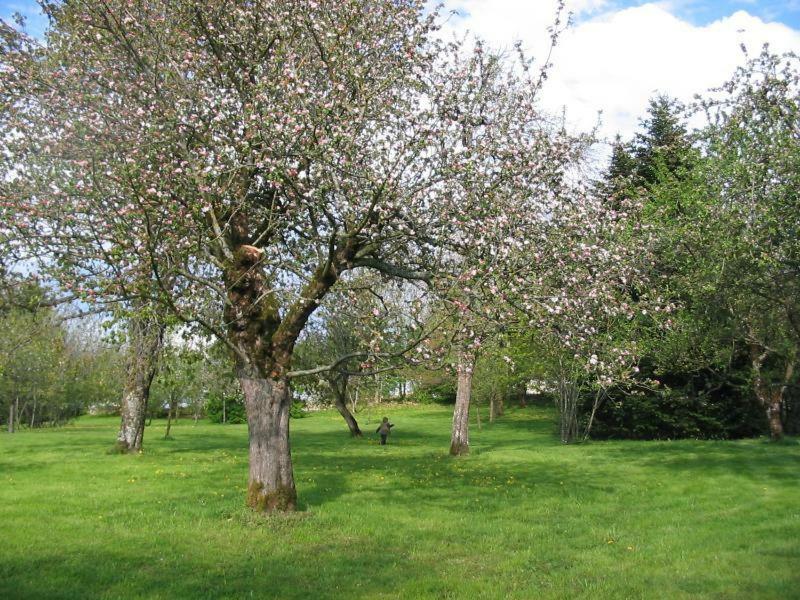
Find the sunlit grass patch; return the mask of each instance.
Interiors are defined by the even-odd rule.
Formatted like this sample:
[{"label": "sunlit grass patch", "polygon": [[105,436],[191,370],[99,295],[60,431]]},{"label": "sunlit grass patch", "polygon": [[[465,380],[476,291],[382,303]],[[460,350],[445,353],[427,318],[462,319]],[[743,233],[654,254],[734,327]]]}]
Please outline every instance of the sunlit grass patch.
[{"label": "sunlit grass patch", "polygon": [[[448,456],[450,414],[446,408],[423,407],[385,410],[397,425],[386,448],[375,444],[374,436],[352,440],[339,417],[325,412],[292,422],[292,442],[301,512],[286,516],[258,516],[243,507],[247,484],[247,428],[180,421],[172,429],[173,441],[164,441],[162,421],[146,429],[144,454],[129,456],[105,454],[116,433],[117,419],[88,417],[65,429],[0,436],[0,598],[574,598],[790,598],[800,589],[800,446],[794,440],[778,445],[754,439],[735,442],[606,442],[564,447],[555,439],[552,412],[541,408],[518,409],[492,425],[472,429],[473,453],[455,460]],[[359,414],[364,430],[373,432],[381,415]]]}]

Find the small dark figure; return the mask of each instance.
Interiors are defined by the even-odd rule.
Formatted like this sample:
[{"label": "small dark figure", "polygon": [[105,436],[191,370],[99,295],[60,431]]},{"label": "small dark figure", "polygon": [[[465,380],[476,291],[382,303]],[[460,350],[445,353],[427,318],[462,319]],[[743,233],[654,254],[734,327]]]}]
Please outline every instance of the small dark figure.
[{"label": "small dark figure", "polygon": [[380,426],[376,429],[376,433],[380,433],[380,439],[381,437],[380,445],[386,445],[387,439],[391,428],[395,425],[390,423],[389,422],[388,417],[384,417]]}]

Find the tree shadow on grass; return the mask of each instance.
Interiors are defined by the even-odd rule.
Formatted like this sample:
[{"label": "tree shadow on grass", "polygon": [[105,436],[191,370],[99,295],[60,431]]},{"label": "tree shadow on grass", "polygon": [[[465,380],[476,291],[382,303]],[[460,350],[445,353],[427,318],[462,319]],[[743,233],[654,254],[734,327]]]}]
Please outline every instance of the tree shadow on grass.
[{"label": "tree shadow on grass", "polygon": [[628,447],[626,442],[615,442],[604,450],[610,459],[623,461],[643,469],[655,472],[666,471],[673,473],[683,473],[695,477],[702,474],[715,475],[733,474],[756,480],[774,479],[779,480],[796,480],[800,474],[800,446],[793,448],[773,444],[762,439],[730,441],[697,441],[685,440],[673,442],[637,442]]},{"label": "tree shadow on grass", "polygon": [[[4,557],[0,569],[5,598],[80,599],[95,598],[232,598],[331,599],[368,596],[377,574],[382,577],[399,578],[404,576],[402,562],[395,556],[382,550],[379,540],[360,539],[331,541],[327,543],[294,545],[283,533],[276,536],[273,544],[262,543],[244,542],[241,551],[233,553],[198,552],[191,548],[147,546],[144,552],[120,549],[111,551],[88,547],[72,547],[70,553],[41,553],[35,557],[18,555]],[[307,552],[316,554],[316,560],[308,560]],[[207,547],[208,540],[199,540],[198,545]]]}]

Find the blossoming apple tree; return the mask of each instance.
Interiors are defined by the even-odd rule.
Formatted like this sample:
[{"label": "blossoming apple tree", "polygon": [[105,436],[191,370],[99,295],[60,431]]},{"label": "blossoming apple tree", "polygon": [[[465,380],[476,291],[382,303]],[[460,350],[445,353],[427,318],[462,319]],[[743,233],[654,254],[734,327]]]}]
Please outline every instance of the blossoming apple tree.
[{"label": "blossoming apple tree", "polygon": [[[504,280],[519,299],[555,310],[563,303],[551,296],[525,298],[529,271],[507,278],[528,259],[506,262],[512,248],[524,249],[534,264],[551,259],[546,239],[537,235],[544,221],[555,226],[561,217],[551,207],[566,164],[582,146],[582,141],[554,133],[536,106],[542,77],[531,74],[528,63],[514,69],[477,47],[473,53],[438,38],[436,13],[426,13],[422,0],[331,1],[80,0],[42,3],[51,21],[45,45],[4,26],[1,77],[3,111],[3,214],[43,270],[87,300],[124,301],[132,309],[149,306],[218,337],[230,350],[245,398],[249,430],[249,506],[264,511],[295,509],[297,503],[289,443],[290,380],[303,373],[292,366],[295,345],[321,301],[338,291],[348,270],[371,270],[388,278],[425,282],[442,290],[471,289],[470,279]],[[592,214],[569,212],[591,227]]]}]

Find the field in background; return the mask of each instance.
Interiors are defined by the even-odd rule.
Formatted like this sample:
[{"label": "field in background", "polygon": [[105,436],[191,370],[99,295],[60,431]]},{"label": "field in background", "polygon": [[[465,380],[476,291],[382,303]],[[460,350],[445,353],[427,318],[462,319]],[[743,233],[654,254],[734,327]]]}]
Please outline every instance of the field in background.
[{"label": "field in background", "polygon": [[[63,429],[0,435],[0,598],[515,598],[788,598],[800,596],[800,443],[795,439],[778,445],[759,440],[728,442],[604,442],[562,447],[554,436],[553,413],[543,408],[518,409],[478,432],[473,426],[473,455],[458,460],[448,457],[450,414],[446,407],[385,409],[396,426],[387,447],[377,445],[374,434],[352,441],[339,415],[324,411],[292,422],[293,456],[302,512],[286,517],[260,517],[243,508],[247,471],[247,427],[180,421],[173,429],[174,441],[162,441],[164,423],[156,421],[145,432],[146,453],[136,456],[107,455],[118,425],[115,418],[86,417]],[[373,432],[382,413],[359,414],[364,431]]]}]

